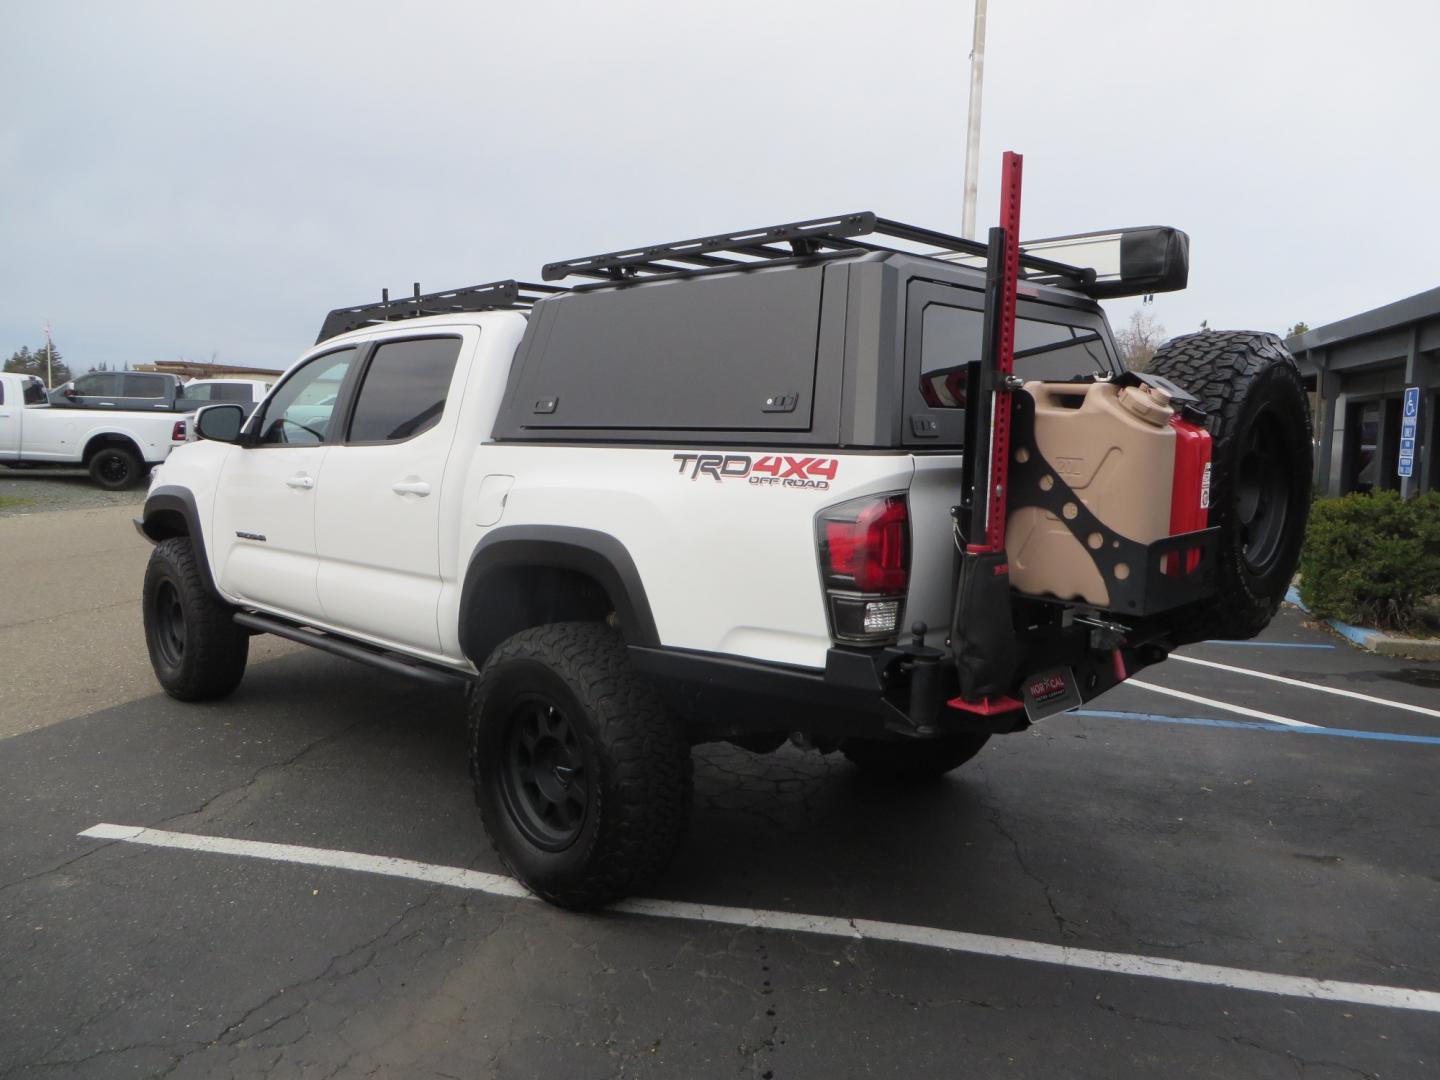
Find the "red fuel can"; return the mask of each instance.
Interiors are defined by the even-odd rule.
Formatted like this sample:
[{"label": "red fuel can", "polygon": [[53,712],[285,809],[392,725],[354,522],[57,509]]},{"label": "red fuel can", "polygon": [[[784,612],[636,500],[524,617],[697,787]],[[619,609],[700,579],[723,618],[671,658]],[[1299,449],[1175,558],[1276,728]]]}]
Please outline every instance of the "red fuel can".
[{"label": "red fuel can", "polygon": [[[1168,421],[1176,434],[1174,476],[1171,500],[1170,534],[1175,535],[1207,528],[1209,517],[1211,476],[1211,437],[1203,427],[1184,420],[1178,413]],[[1185,552],[1185,573],[1192,572],[1198,565],[1201,551],[1193,549]],[[1165,573],[1177,573],[1177,555],[1166,557]]]}]

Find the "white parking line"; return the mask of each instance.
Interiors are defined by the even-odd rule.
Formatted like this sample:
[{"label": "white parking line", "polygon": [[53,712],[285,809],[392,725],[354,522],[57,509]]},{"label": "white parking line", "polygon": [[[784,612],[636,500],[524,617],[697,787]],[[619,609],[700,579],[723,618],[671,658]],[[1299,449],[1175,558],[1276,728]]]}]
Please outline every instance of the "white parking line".
[{"label": "white parking line", "polygon": [[[615,904],[611,910],[640,915],[859,940],[874,940],[914,945],[949,952],[1052,964],[1073,968],[1229,988],[1305,999],[1440,1013],[1440,992],[1279,974],[1163,958],[1079,948],[907,924],[653,899],[634,899]],[[81,837],[318,866],[399,877],[519,899],[535,899],[514,879],[476,871],[353,852],[218,837],[102,823],[79,833]]]},{"label": "white parking line", "polygon": [[1439,718],[1440,711],[1348,690],[1333,687],[1193,657],[1171,654],[1169,659],[1200,665],[1317,691]]},{"label": "white parking line", "polygon": [[1135,686],[1161,694],[1282,725],[1299,728],[1316,728],[1320,725],[1291,719],[1270,713],[1251,709],[1161,686],[1134,678],[1130,678],[1120,685]]}]

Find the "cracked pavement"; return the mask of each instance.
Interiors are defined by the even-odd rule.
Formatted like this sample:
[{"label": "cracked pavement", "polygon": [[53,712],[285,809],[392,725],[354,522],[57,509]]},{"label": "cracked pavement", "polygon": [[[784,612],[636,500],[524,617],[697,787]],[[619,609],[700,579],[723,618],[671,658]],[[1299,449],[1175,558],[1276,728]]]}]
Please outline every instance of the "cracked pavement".
[{"label": "cracked pavement", "polygon": [[[1433,1075],[1440,1052],[1440,1023],[1433,1014],[1319,1002],[904,946],[606,913],[582,916],[508,898],[347,871],[78,839],[76,833],[100,821],[354,851],[501,872],[479,829],[466,773],[460,700],[319,654],[294,652],[257,662],[232,700],[198,708],[150,694],[0,741],[0,1079],[55,1077],[683,1077],[1016,1076],[1415,1077]],[[760,756],[719,744],[696,749],[697,808],[688,841],[657,897],[871,919],[1327,978],[1440,990],[1437,747],[1068,716],[993,743],[971,764],[937,785],[890,789],[865,782],[841,759],[791,749]],[[1152,674],[1169,685],[1334,726],[1440,734],[1433,721],[1170,663]],[[1401,677],[1405,663],[1355,654],[1234,649],[1207,655],[1423,704],[1429,698]],[[1193,716],[1128,688],[1098,705]],[[1308,641],[1330,641],[1287,615],[1273,632]]]}]

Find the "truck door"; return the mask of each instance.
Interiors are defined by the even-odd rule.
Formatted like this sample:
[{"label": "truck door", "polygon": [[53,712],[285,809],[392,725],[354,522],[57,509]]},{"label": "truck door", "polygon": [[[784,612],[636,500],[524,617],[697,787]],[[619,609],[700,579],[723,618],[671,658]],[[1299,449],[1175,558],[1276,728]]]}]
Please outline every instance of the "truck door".
[{"label": "truck door", "polygon": [[359,350],[352,346],[314,356],[289,375],[256,421],[251,441],[235,448],[227,458],[218,485],[213,533],[215,562],[221,590],[267,608],[303,618],[319,619],[322,614],[316,588],[315,509],[317,485],[325,455],[334,439]]},{"label": "truck door", "polygon": [[330,447],[322,468],[316,498],[319,600],[328,623],[410,649],[439,654],[441,650],[437,618],[440,591],[439,544],[441,496],[467,365],[456,366],[462,350],[474,351],[478,331],[470,329],[439,335],[405,337],[376,343],[365,362],[343,440]]},{"label": "truck door", "polygon": [[19,458],[21,426],[23,422],[24,405],[22,397],[23,378],[0,378],[0,460],[15,460]]}]

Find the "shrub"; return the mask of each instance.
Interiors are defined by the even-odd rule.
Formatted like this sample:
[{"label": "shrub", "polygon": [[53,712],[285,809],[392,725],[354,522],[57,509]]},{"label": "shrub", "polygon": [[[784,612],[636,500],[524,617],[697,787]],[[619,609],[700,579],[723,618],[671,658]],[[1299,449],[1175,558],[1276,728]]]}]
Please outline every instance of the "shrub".
[{"label": "shrub", "polygon": [[1440,594],[1440,491],[1406,501],[1394,492],[1384,491],[1368,495],[1356,494],[1314,503],[1301,559],[1301,597],[1315,615],[1381,628],[1407,630],[1420,625],[1420,608],[1426,597]]}]

